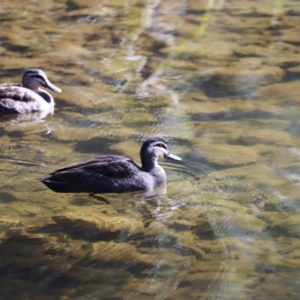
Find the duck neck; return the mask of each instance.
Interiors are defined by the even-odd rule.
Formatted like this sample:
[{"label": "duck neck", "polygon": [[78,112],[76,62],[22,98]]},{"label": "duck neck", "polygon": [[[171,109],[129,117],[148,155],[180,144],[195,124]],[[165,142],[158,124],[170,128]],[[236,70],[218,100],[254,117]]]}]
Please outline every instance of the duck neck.
[{"label": "duck neck", "polygon": [[154,169],[158,167],[157,157],[152,157],[148,158],[150,157],[144,158],[146,157],[141,157],[142,167],[141,167],[143,171],[149,172]]},{"label": "duck neck", "polygon": [[54,102],[53,97],[49,93],[42,89],[38,89],[40,88],[33,90],[42,97],[47,103],[51,103]]}]

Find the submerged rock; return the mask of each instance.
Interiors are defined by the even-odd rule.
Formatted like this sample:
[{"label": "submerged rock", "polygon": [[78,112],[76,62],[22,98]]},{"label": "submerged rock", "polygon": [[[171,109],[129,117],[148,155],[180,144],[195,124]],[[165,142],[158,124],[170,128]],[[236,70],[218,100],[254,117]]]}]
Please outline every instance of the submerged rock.
[{"label": "submerged rock", "polygon": [[232,167],[252,164],[258,162],[259,156],[255,151],[248,147],[242,146],[223,144],[211,144],[205,143],[207,144],[198,143],[199,151],[202,157],[207,163],[218,166],[227,167]]},{"label": "submerged rock", "polygon": [[285,146],[290,144],[289,141],[291,138],[289,133],[288,132],[280,131],[268,128],[263,128],[265,129],[255,129],[244,132],[240,135],[239,140],[240,141],[246,144],[252,145],[255,144],[278,144],[282,146],[285,145]]},{"label": "submerged rock", "polygon": [[261,86],[272,84],[281,80],[285,73],[283,69],[275,66],[259,65],[253,64],[253,62],[248,60],[242,60],[237,63],[221,68],[208,69],[202,73],[200,77],[201,87],[207,96],[212,97],[226,97],[238,94],[249,97],[249,93],[251,93]]}]

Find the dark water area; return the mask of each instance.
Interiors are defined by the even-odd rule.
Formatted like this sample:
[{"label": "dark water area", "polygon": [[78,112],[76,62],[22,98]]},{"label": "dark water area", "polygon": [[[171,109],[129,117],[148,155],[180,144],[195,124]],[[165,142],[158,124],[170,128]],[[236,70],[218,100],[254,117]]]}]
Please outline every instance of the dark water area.
[{"label": "dark water area", "polygon": [[[3,0],[0,5],[1,32],[0,37],[0,83],[19,83],[26,68],[41,68],[62,91],[61,95],[51,92],[56,102],[54,115],[35,114],[0,116],[0,172],[1,176],[0,209],[0,299],[129,299],[231,299],[298,299],[299,295],[300,177],[300,101],[299,90],[300,68],[300,1],[161,1],[157,0],[143,1],[116,0],[30,1]],[[150,193],[144,191],[120,194],[103,194],[97,199],[86,194],[56,194],[36,180],[60,167],[102,154],[121,154],[129,157],[139,164],[139,152],[142,142],[155,134],[167,140],[170,151],[182,158],[182,162],[161,160],[169,182]]]}]

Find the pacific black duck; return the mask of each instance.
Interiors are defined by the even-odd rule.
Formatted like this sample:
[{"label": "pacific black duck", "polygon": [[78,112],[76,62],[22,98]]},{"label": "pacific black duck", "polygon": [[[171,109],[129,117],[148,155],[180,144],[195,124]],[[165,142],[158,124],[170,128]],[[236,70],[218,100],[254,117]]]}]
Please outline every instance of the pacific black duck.
[{"label": "pacific black duck", "polygon": [[151,190],[155,187],[160,185],[166,183],[167,179],[165,171],[158,163],[159,157],[164,157],[176,160],[182,160],[178,156],[174,155],[169,151],[165,141],[158,137],[151,137],[144,142],[140,151],[140,155],[142,166],[140,167],[130,159],[124,156],[112,155],[105,155],[90,159],[61,168],[51,173],[49,177],[41,178],[39,180],[44,183],[47,187],[56,192],[65,193],[78,193],[82,192],[91,193],[111,193],[142,190]]},{"label": "pacific black duck", "polygon": [[5,114],[21,114],[33,112],[41,112],[39,111],[47,112],[53,114],[54,110],[54,100],[52,96],[44,90],[40,88],[42,86],[59,93],[62,91],[50,82],[46,75],[44,71],[39,69],[28,69],[24,74],[22,80],[22,86],[17,84],[7,83],[0,84],[0,113]]}]

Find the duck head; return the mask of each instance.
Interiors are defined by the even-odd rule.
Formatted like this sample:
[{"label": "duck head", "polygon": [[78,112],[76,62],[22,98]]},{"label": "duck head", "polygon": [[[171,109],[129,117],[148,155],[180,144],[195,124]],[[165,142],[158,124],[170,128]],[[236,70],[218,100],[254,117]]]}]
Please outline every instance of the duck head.
[{"label": "duck head", "polygon": [[140,155],[143,169],[148,169],[156,165],[158,159],[162,157],[164,157],[175,160],[180,161],[181,161],[181,158],[171,153],[168,148],[165,141],[162,138],[158,137],[151,137],[144,142],[141,148]]},{"label": "duck head", "polygon": [[22,80],[22,85],[25,87],[35,91],[38,91],[40,86],[42,86],[59,93],[61,93],[61,89],[52,84],[47,77],[44,71],[40,69],[28,69],[24,74]]}]

